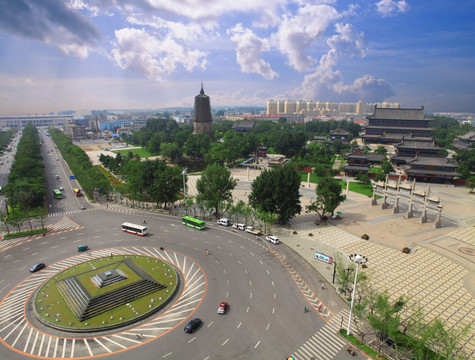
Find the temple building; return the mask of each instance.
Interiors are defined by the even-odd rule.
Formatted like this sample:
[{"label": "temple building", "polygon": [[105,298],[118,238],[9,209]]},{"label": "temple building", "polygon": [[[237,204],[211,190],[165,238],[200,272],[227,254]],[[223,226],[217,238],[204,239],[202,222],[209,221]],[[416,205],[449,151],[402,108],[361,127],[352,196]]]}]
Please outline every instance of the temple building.
[{"label": "temple building", "polygon": [[194,118],[193,122],[194,130],[194,134],[202,133],[207,134],[211,134],[212,132],[211,128],[212,120],[211,109],[210,104],[210,100],[209,96],[205,95],[202,84],[200,94],[195,97],[194,104]]},{"label": "temple building", "polygon": [[432,130],[430,126],[431,119],[424,118],[424,106],[418,109],[382,108],[375,106],[374,111],[372,115],[366,116],[368,123],[362,136],[363,142],[368,143],[393,144],[398,143],[405,137],[419,138],[426,139],[430,139]]}]

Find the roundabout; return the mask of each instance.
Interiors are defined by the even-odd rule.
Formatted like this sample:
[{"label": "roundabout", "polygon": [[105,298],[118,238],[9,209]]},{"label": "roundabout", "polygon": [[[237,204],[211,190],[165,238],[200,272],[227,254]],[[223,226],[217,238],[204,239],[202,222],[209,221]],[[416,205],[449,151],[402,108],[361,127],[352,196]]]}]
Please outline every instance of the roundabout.
[{"label": "roundabout", "polygon": [[[153,247],[121,247],[84,253],[58,262],[31,276],[15,287],[0,303],[0,313],[3,319],[6,313],[11,314],[9,324],[0,329],[1,340],[6,346],[19,353],[26,355],[33,355],[38,358],[80,358],[98,356],[126,350],[155,339],[172,330],[198,307],[206,294],[207,283],[205,274],[199,265],[188,257],[178,253]],[[130,319],[124,318],[111,324],[98,324],[91,329],[98,333],[93,337],[82,336],[69,322],[65,326],[60,326],[49,319],[47,307],[51,310],[52,302],[47,303],[53,282],[63,279],[71,279],[70,273],[81,267],[110,262],[109,268],[114,264],[123,264],[122,260],[131,258],[144,260],[153,264],[150,268],[165,274],[170,280],[168,285],[176,285],[167,297],[162,293],[165,288],[145,297],[149,301],[155,298],[154,302],[163,301],[149,309],[150,304],[142,305],[145,314],[140,313],[139,306],[131,302],[115,309],[111,313],[124,313],[124,308],[135,315]],[[33,291],[35,295],[34,305],[44,309],[38,311],[39,318],[32,315],[33,300],[30,295]],[[178,281],[174,268],[180,272],[183,281]],[[110,323],[111,312],[104,312],[100,318],[108,317]],[[57,319],[63,317],[61,313],[55,313]],[[64,310],[64,303],[56,305]],[[114,333],[104,331],[114,328]],[[36,345],[33,352],[32,339]],[[83,323],[80,327],[89,327]],[[94,273],[100,273],[97,269]],[[139,301],[144,302],[142,297]]]}]

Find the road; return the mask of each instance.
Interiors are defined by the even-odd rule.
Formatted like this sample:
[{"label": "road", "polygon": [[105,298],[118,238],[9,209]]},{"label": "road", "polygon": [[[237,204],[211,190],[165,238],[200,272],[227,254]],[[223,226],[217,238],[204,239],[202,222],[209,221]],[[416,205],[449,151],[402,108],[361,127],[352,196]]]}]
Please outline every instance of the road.
[{"label": "road", "polygon": [[[69,181],[69,170],[49,138],[43,135],[45,143],[42,151],[55,150],[44,154],[48,185],[48,224],[52,230],[48,235],[0,242],[0,300],[0,341],[6,346],[0,347],[0,357],[8,359],[41,358],[84,358],[108,355],[109,359],[123,359],[125,354],[146,359],[281,359],[292,353],[299,359],[318,359],[345,358],[345,342],[335,335],[340,323],[340,313],[347,316],[340,300],[328,290],[319,290],[321,280],[317,272],[283,244],[273,245],[247,233],[209,223],[206,230],[200,231],[182,225],[179,218],[167,215],[152,214],[115,205],[99,206],[88,204],[86,210],[79,210],[78,205],[87,203],[85,198],[74,198],[72,191],[76,181]],[[56,273],[92,257],[110,256],[110,254],[143,254],[170,262],[180,269],[185,284],[182,292],[166,311],[160,312],[148,319],[132,326],[102,333],[71,334],[58,332],[40,325],[34,318],[27,303],[28,299],[38,286]],[[144,219],[147,223],[149,234],[144,238],[121,232],[120,226],[122,222],[142,223]],[[193,317],[200,317],[205,324],[194,334],[184,334],[183,327]],[[45,262],[48,268],[31,275],[27,269],[36,262]],[[222,300],[230,303],[230,309],[226,315],[217,315],[217,307]],[[64,186],[64,199],[58,200],[52,197],[52,188]],[[91,255],[75,251],[80,243],[91,246]],[[144,334],[142,339],[135,338],[138,333]],[[304,305],[310,310],[304,313]]]}]

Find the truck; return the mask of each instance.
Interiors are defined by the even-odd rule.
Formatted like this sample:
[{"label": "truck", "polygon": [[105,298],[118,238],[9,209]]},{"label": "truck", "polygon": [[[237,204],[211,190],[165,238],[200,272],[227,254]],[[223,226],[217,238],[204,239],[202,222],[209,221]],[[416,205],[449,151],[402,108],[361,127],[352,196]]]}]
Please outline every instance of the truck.
[{"label": "truck", "polygon": [[259,230],[255,229],[254,230],[252,226],[247,226],[245,230],[247,232],[255,235],[258,236],[262,235],[262,232]]}]

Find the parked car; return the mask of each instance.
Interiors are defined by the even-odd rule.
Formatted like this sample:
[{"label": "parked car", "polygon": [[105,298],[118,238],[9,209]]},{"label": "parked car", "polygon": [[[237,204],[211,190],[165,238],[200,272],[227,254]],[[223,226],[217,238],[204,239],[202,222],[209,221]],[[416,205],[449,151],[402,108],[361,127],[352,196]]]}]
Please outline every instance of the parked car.
[{"label": "parked car", "polygon": [[245,225],[243,224],[236,223],[232,225],[232,227],[243,231],[245,230]]},{"label": "parked car", "polygon": [[230,225],[230,221],[226,218],[222,218],[218,220],[217,224],[220,225],[224,226],[228,226]]},{"label": "parked car", "polygon": [[221,302],[218,308],[217,313],[220,314],[225,314],[227,311],[229,306],[227,302]]},{"label": "parked car", "polygon": [[258,236],[262,234],[260,230],[254,230],[252,226],[247,226],[249,227],[246,227],[245,231],[247,232],[255,235]]},{"label": "parked car", "polygon": [[38,271],[46,267],[47,266],[43,263],[38,263],[36,264],[32,267],[30,268],[30,272],[33,273]]},{"label": "parked car", "polygon": [[64,191],[64,189],[61,185],[59,188],[60,191]]},{"label": "parked car", "polygon": [[185,326],[184,331],[187,333],[192,333],[202,324],[202,320],[198,318],[196,318],[192,320]]},{"label": "parked car", "polygon": [[270,242],[274,244],[278,244],[279,243],[279,239],[275,236],[267,236],[265,239],[265,240]]}]

